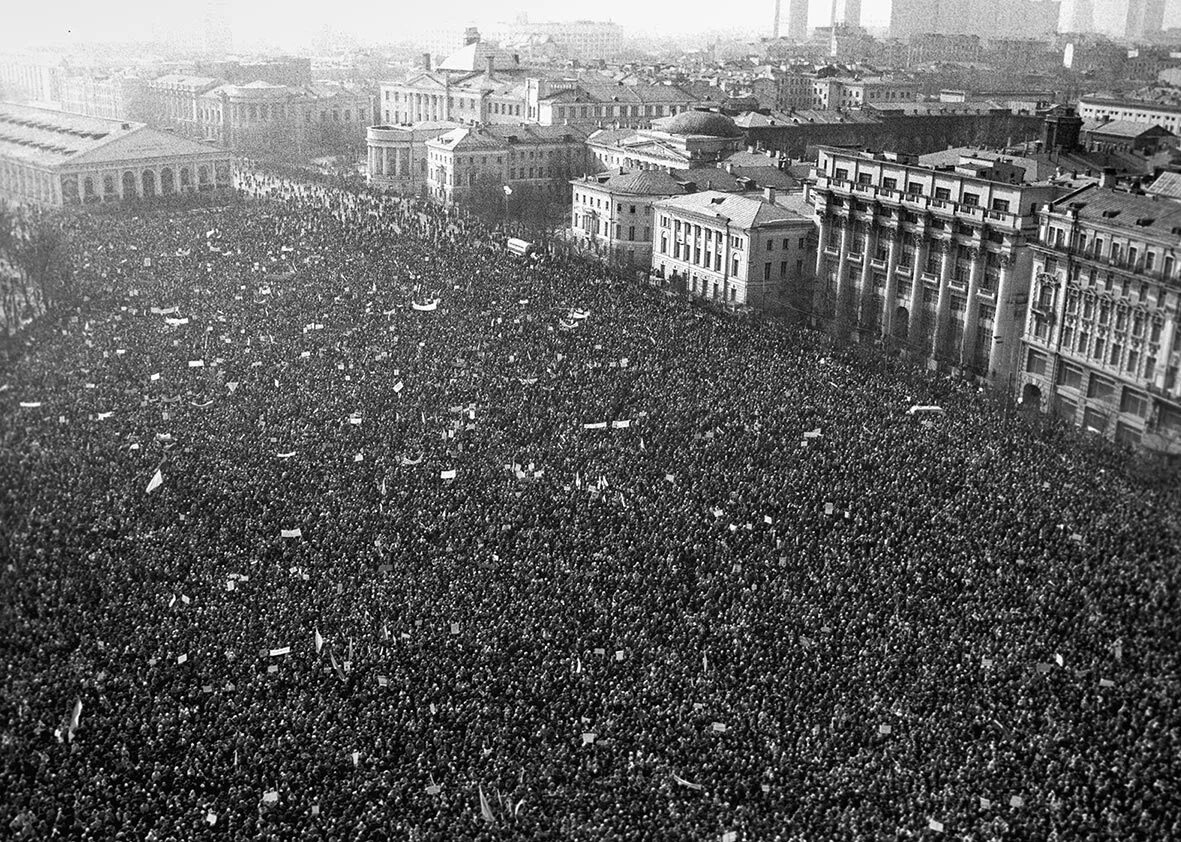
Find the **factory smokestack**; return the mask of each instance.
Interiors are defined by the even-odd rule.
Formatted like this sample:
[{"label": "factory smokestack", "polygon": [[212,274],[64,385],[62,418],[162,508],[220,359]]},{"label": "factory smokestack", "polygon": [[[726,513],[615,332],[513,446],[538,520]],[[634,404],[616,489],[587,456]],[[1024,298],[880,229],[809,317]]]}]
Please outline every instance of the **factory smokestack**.
[{"label": "factory smokestack", "polygon": [[780,35],[780,24],[781,0],[775,0],[773,30],[772,36],[774,39],[778,39]]}]

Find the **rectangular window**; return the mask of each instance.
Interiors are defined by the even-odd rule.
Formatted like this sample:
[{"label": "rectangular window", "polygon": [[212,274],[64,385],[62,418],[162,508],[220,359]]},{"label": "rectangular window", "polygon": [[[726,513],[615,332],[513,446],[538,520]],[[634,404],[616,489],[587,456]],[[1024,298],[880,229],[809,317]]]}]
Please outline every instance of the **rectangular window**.
[{"label": "rectangular window", "polygon": [[1044,353],[1031,349],[1028,353],[1026,368],[1026,372],[1040,375],[1045,375],[1046,357]]},{"label": "rectangular window", "polygon": [[1076,389],[1081,388],[1082,378],[1082,369],[1076,366],[1065,363],[1059,368],[1057,380],[1059,386]]},{"label": "rectangular window", "polygon": [[979,205],[979,194],[964,191],[962,204],[968,207],[975,207]]},{"label": "rectangular window", "polygon": [[1147,397],[1144,393],[1128,388],[1124,388],[1121,400],[1120,408],[1120,412],[1134,415],[1142,418],[1146,417],[1148,409],[1148,401]]},{"label": "rectangular window", "polygon": [[1010,202],[1004,199],[994,198],[991,203],[993,211],[1002,212],[1009,212],[1010,208]]},{"label": "rectangular window", "polygon": [[1113,381],[1107,378],[1096,375],[1092,375],[1088,381],[1087,397],[1094,400],[1105,401],[1111,400],[1115,394],[1115,385]]},{"label": "rectangular window", "polygon": [[764,264],[764,268],[763,277],[764,281],[769,281],[771,277],[772,265],[771,261]]},{"label": "rectangular window", "polygon": [[940,187],[936,187],[934,193],[934,198],[937,200],[950,200],[950,191],[948,188]]},{"label": "rectangular window", "polygon": [[779,273],[781,278],[786,278],[787,274],[787,269],[788,263],[786,260],[780,262],[780,271]]}]

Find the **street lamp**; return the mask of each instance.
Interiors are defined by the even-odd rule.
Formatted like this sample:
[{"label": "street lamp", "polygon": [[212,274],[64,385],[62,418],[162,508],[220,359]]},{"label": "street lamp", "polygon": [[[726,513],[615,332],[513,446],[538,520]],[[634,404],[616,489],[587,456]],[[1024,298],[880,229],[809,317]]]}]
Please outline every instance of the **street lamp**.
[{"label": "street lamp", "polygon": [[504,201],[504,210],[505,228],[508,229],[508,200],[513,191],[509,185],[503,185]]}]

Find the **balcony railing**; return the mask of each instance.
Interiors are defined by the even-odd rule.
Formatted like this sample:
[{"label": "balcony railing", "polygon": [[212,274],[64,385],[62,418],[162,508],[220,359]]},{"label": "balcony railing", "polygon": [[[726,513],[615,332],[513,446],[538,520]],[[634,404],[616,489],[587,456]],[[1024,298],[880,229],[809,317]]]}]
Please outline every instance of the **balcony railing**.
[{"label": "balcony railing", "polygon": [[1021,227],[1021,216],[1006,211],[990,210],[980,205],[968,205],[948,199],[937,199],[922,194],[906,193],[896,189],[832,178],[827,176],[818,176],[815,187],[819,191],[830,191],[838,195],[849,196],[855,195],[893,205],[900,205],[922,212],[936,210],[943,214],[957,215],[971,219],[981,224],[986,220],[995,227],[1012,232],[1019,231]]}]

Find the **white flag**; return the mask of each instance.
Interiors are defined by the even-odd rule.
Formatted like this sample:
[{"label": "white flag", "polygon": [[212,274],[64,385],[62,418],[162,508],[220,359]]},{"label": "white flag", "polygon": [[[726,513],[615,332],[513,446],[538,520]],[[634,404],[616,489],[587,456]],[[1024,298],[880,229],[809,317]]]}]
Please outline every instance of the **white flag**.
[{"label": "white flag", "polygon": [[314,633],[315,648],[318,655],[321,652],[324,641],[317,628]]},{"label": "white flag", "polygon": [[158,469],[147,486],[146,493],[150,493],[163,484],[163,479],[161,471]]}]

